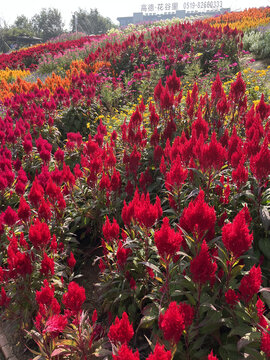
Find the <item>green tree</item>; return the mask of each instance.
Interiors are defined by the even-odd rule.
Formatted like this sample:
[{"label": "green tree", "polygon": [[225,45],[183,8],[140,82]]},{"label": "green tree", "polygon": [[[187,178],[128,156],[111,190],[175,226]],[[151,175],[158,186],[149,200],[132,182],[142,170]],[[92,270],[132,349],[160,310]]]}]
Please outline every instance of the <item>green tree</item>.
[{"label": "green tree", "polygon": [[24,15],[18,15],[14,23],[13,27],[20,29],[26,32],[27,33],[32,33],[33,35],[33,29],[31,21]]},{"label": "green tree", "polygon": [[109,18],[104,17],[100,15],[97,9],[90,9],[90,12],[87,11],[80,8],[79,10],[75,12],[71,20],[71,28],[72,32],[79,31],[79,32],[83,32],[89,35],[92,34],[97,34],[106,33],[110,28],[115,27],[115,26]]},{"label": "green tree", "polygon": [[34,30],[38,36],[39,36],[45,41],[49,40],[51,38],[58,36],[64,32],[64,25],[62,19],[61,13],[56,9],[52,8],[47,9],[43,8],[40,13],[34,15],[32,18],[31,22]]}]

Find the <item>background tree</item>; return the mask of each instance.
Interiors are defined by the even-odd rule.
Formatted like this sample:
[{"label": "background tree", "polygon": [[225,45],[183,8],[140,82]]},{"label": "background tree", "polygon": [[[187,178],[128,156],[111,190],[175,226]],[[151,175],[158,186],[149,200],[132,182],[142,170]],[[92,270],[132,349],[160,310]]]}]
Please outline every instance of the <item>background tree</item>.
[{"label": "background tree", "polygon": [[75,12],[71,20],[71,28],[72,32],[79,31],[79,32],[83,32],[89,35],[92,34],[97,34],[106,33],[110,28],[115,27],[115,26],[109,18],[104,17],[100,15],[97,9],[90,9],[90,13],[86,10],[79,8],[79,10]]},{"label": "background tree", "polygon": [[13,27],[18,29],[25,33],[26,34],[30,35],[34,35],[34,32],[32,24],[30,20],[24,15],[18,15],[14,23]]},{"label": "background tree", "polygon": [[47,41],[51,38],[58,36],[64,32],[64,23],[63,23],[61,14],[57,9],[51,8],[47,9],[43,8],[40,13],[34,15],[32,18],[31,22],[34,30],[37,35],[41,37],[43,41]]}]

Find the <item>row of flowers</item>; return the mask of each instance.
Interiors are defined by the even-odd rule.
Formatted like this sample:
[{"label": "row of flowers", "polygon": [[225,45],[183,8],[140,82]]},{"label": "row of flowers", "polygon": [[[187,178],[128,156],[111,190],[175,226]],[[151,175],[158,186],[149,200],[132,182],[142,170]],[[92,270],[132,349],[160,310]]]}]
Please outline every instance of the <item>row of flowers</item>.
[{"label": "row of flowers", "polygon": [[63,53],[65,50],[78,47],[82,47],[86,43],[90,44],[91,42],[100,40],[102,38],[101,34],[96,36],[87,36],[79,38],[79,39],[53,43],[48,43],[37,45],[27,48],[12,52],[8,54],[0,54],[0,69],[4,69],[7,67],[12,70],[18,69],[25,70],[32,70],[36,69],[40,58],[46,53],[54,55],[55,54]]},{"label": "row of flowers", "polygon": [[[257,293],[262,289],[261,266],[253,266],[246,276],[243,255],[248,251],[255,260],[259,249],[266,258],[260,260],[262,269],[267,268],[268,251],[265,247],[269,226],[267,221],[268,181],[270,166],[268,117],[270,110],[263,97],[256,108],[247,109],[245,86],[240,73],[226,97],[219,76],[212,86],[212,95],[200,97],[196,83],[183,102],[179,79],[174,71],[163,86],[160,80],[154,91],[155,104],[149,103],[148,132],[144,126],[143,117],[145,106],[142,100],[128,122],[122,125],[120,134],[115,131],[108,137],[106,127],[100,122],[95,136],[83,142],[81,134],[70,133],[64,150],[53,150],[48,136],[56,136],[52,118],[42,114],[37,106],[37,98],[41,102],[46,93],[24,100],[23,117],[20,112],[22,96],[12,97],[7,115],[2,123],[2,206],[8,206],[2,214],[2,305],[7,306],[10,312],[25,314],[20,307],[27,305],[27,311],[35,311],[35,295],[45,278],[59,295],[69,286],[75,262],[66,246],[75,211],[93,227],[101,227],[100,216],[105,213],[111,217],[123,214],[111,223],[107,217],[103,229],[103,242],[104,258],[100,258],[101,282],[104,309],[116,314],[130,304],[129,312],[136,327],[141,330],[150,322],[152,326],[163,311],[175,307],[173,300],[194,307],[195,324],[189,318],[189,325],[194,332],[184,346],[184,350],[192,359],[198,348],[192,346],[193,336],[200,334],[202,339],[217,351],[212,332],[223,325],[232,332],[231,308],[236,312],[237,320],[249,326],[249,333],[256,325],[253,318],[263,319],[263,310],[258,316]],[[174,354],[181,350],[183,328],[176,339],[164,334],[164,344]],[[59,305],[53,312],[39,311],[36,320],[51,324],[51,316],[59,315]],[[59,273],[65,257],[68,265],[59,283]],[[170,227],[179,220],[181,231]],[[11,124],[17,119],[16,128],[11,136]],[[209,302],[214,308],[205,309],[204,303]],[[234,342],[240,340],[238,332],[232,338]],[[157,195],[154,205],[149,199]],[[118,222],[123,224],[121,236]],[[155,341],[154,330],[150,341]],[[209,330],[203,330],[205,322]],[[250,227],[256,235],[250,234]],[[243,127],[246,133],[240,134]],[[203,353],[212,350],[205,348]],[[222,243],[218,238],[222,234]]]},{"label": "row of flowers", "polygon": [[210,18],[205,19],[204,22],[211,25],[220,27],[221,26],[229,26],[234,29],[245,31],[257,28],[257,27],[262,26],[269,24],[270,12],[270,7],[265,7],[263,8],[248,8],[243,11],[235,12],[228,12],[224,14]]},{"label": "row of flowers", "polygon": [[[270,131],[269,123],[270,107],[263,95],[257,103],[250,106],[246,85],[240,73],[225,89],[219,75],[208,86],[209,93],[200,90],[196,82],[188,89],[182,87],[176,58],[177,50],[197,52],[205,41],[215,56],[215,44],[221,41],[231,54],[237,58],[237,31],[214,29],[199,22],[194,24],[175,24],[171,27],[155,29],[137,37],[130,36],[122,42],[108,43],[91,54],[86,61],[73,62],[64,79],[56,75],[32,85],[20,79],[8,88],[9,96],[4,95],[0,123],[1,260],[0,273],[3,316],[15,317],[37,344],[36,355],[49,359],[56,357],[72,359],[110,356],[115,359],[138,359],[207,358],[211,360],[247,356],[262,359],[270,355],[269,322],[268,318],[269,218]],[[132,74],[133,86],[141,82],[141,78],[150,79],[152,65],[157,56],[165,57],[159,65],[169,74],[153,84],[152,99],[146,101],[141,95],[131,114],[123,108],[123,122],[114,120],[112,129],[105,123],[91,121],[92,112],[105,101],[104,87],[110,83],[114,92],[118,86],[124,91],[121,68]],[[79,285],[75,275],[76,261],[74,255],[77,246],[98,242],[102,245],[103,255],[99,257],[99,313],[105,321],[99,323],[96,310],[90,318],[82,308],[87,309],[85,289]],[[63,123],[65,113],[77,124],[84,115],[82,132],[66,131],[70,123]],[[113,116],[120,117],[120,109]],[[159,41],[167,44],[160,48]]]}]

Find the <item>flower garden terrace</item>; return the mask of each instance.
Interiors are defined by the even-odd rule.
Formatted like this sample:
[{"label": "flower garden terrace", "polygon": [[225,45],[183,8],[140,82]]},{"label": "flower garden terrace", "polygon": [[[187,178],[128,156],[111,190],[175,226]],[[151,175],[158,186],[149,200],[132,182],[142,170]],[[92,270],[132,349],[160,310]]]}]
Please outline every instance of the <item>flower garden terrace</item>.
[{"label": "flower garden terrace", "polygon": [[94,37],[90,36],[81,37],[80,39],[72,40],[62,42],[52,43],[48,43],[37,45],[27,48],[12,52],[8,54],[0,54],[0,69],[4,69],[7,67],[12,70],[16,69],[27,70],[34,70],[37,68],[38,60],[46,53],[54,55],[69,49],[76,47],[80,47],[86,43],[90,43],[98,40],[102,38],[102,34]]},{"label": "flower garden terrace", "polygon": [[[98,355],[115,359],[229,359],[247,356],[263,360],[270,356],[268,326],[269,211],[270,137],[269,124],[270,106],[263,94],[255,104],[248,98],[247,87],[240,72],[228,85],[223,85],[219,74],[207,85],[208,93],[195,82],[184,88],[179,77],[176,56],[179,39],[174,41],[171,32],[156,29],[147,46],[153,42],[153,62],[158,56],[169,55],[158,64],[164,71],[162,78],[152,84],[151,98],[137,97],[141,87],[140,75],[151,70],[152,58],[146,57],[144,37],[126,39],[127,43],[104,46],[83,62],[73,65],[65,79],[55,76],[31,86],[21,80],[21,87],[9,88],[11,95],[3,99],[4,107],[0,125],[1,155],[0,162],[1,208],[1,304],[4,317],[16,318],[19,323],[38,344],[37,351],[48,359],[60,354],[65,359],[94,358]],[[100,245],[103,252],[99,259],[99,308],[90,315],[86,313],[89,307],[85,290],[74,276],[79,271],[76,240],[91,246]],[[106,100],[103,86],[129,86],[117,79],[131,55],[125,58],[126,48],[134,54],[129,73],[133,80],[134,95],[112,116],[104,105]],[[182,51],[198,53],[200,46],[182,31],[183,35]],[[79,131],[66,131],[72,119],[81,126]],[[167,48],[158,52],[158,42],[167,39]],[[205,41],[211,49],[217,41],[210,42],[206,31]],[[95,108],[98,112],[92,120],[91,115]]]},{"label": "flower garden terrace", "polygon": [[228,26],[234,29],[245,31],[257,28],[257,27],[262,26],[269,24],[270,11],[270,7],[266,7],[264,8],[250,8],[243,11],[226,13],[216,17],[210,18],[204,20],[205,23],[210,24],[214,26]]}]

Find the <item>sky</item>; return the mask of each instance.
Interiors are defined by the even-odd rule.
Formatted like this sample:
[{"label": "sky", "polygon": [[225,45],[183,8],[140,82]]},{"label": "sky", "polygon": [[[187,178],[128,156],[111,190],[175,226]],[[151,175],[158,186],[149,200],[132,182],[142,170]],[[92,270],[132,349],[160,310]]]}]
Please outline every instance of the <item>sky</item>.
[{"label": "sky", "polygon": [[[9,25],[12,25],[17,17],[20,15],[24,15],[29,19],[34,15],[40,12],[41,8],[54,8],[60,11],[67,30],[69,29],[70,20],[75,11],[80,8],[88,11],[96,8],[102,16],[109,17],[114,23],[118,25],[117,17],[132,16],[133,12],[140,12],[142,4],[162,4],[178,2],[178,8],[182,10],[184,1],[192,1],[190,0],[134,0],[130,1],[126,0],[76,0],[74,1],[62,0],[0,0],[0,26],[3,26],[3,20]],[[245,8],[266,6],[270,6],[270,0],[222,0],[222,7],[229,7],[233,10],[244,10]],[[196,1],[200,0],[191,0]]]}]

